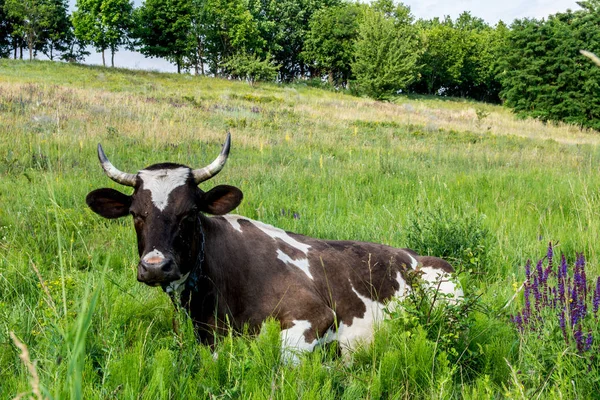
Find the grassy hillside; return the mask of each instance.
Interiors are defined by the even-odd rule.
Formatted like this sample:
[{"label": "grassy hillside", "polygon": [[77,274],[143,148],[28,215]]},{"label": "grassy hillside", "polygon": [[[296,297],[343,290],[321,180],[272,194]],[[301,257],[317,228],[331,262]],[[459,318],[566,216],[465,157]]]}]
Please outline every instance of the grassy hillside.
[{"label": "grassy hillside", "polygon": [[[255,87],[225,80],[51,63],[0,60],[0,383],[0,399],[31,390],[28,371],[8,334],[12,332],[27,345],[44,393],[55,398],[306,398],[462,398],[554,396],[586,397],[598,392],[598,359],[584,357],[558,339],[553,348],[517,332],[508,319],[521,305],[525,260],[543,258],[550,240],[572,261],[578,251],[586,254],[589,279],[600,273],[599,150],[600,135],[566,126],[519,120],[500,107],[471,102],[421,98],[400,98],[394,103],[382,103],[300,85],[282,86],[266,84]],[[113,187],[127,192],[103,175],[95,153],[99,141],[116,167],[133,173],[150,164],[167,160],[196,167],[207,164],[217,155],[227,130],[233,135],[232,152],[225,170],[204,187],[226,183],[240,187],[246,199],[236,212],[296,232],[322,238],[363,240],[415,248],[450,258],[461,271],[461,280],[475,306],[443,326],[401,315],[382,327],[374,346],[357,352],[351,361],[340,360],[326,348],[305,356],[298,366],[284,364],[279,359],[277,327],[269,323],[260,338],[225,337],[217,347],[218,359],[195,341],[186,317],[176,312],[162,291],[135,282],[136,251],[133,225],[130,220],[106,221],[85,207],[85,194],[98,187]],[[574,374],[584,358],[590,374]]]}]

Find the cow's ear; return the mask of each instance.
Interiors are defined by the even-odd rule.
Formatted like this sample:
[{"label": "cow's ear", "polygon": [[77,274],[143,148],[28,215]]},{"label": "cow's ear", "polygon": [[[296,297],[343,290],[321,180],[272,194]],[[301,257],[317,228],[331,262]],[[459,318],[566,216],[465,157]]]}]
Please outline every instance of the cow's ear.
[{"label": "cow's ear", "polygon": [[131,196],[126,195],[116,190],[108,188],[104,188],[102,189],[98,189],[91,192],[86,196],[86,203],[94,212],[106,218],[112,219],[122,217],[128,215],[131,202]]},{"label": "cow's ear", "polygon": [[227,185],[219,185],[206,192],[203,196],[200,206],[201,211],[214,215],[224,215],[235,209],[241,202],[243,198],[243,194],[239,188]]}]

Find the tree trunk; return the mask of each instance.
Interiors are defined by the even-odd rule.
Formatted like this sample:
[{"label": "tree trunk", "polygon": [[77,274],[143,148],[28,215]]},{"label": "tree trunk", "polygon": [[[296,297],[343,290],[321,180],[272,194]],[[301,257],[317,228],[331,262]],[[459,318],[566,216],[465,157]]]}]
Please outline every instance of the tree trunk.
[{"label": "tree trunk", "polygon": [[198,38],[197,48],[197,52],[200,68],[202,76],[203,74],[204,76],[205,70],[204,72],[203,54],[203,49],[202,42],[200,38]]},{"label": "tree trunk", "polygon": [[333,70],[330,70],[328,74],[328,81],[331,86],[333,86],[334,82],[333,75]]},{"label": "tree trunk", "polygon": [[15,61],[17,58],[17,52],[18,46],[16,41],[17,40],[13,38],[13,43],[14,57]]},{"label": "tree trunk", "polygon": [[49,57],[52,62],[53,60],[53,46],[51,42],[50,47],[50,55]]},{"label": "tree trunk", "polygon": [[23,57],[23,42],[21,40],[20,46],[19,53],[19,57],[22,61]]},{"label": "tree trunk", "polygon": [[105,59],[105,49],[102,49],[102,58],[104,68],[106,66]]},{"label": "tree trunk", "polygon": [[113,49],[111,49],[111,67],[114,68],[114,60],[115,50]]}]

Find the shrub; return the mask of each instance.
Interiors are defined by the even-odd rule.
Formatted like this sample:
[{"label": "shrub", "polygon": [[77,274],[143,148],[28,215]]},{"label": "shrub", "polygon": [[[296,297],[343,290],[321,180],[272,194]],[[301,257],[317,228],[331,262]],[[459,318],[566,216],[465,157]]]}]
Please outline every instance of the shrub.
[{"label": "shrub", "polygon": [[235,78],[246,80],[251,86],[257,81],[272,81],[276,78],[279,68],[279,66],[273,64],[270,59],[262,60],[255,55],[239,54],[231,57],[229,59],[224,65],[225,69]]},{"label": "shrub", "polygon": [[489,233],[483,222],[485,216],[474,213],[465,213],[459,214],[451,212],[439,205],[430,210],[417,210],[408,222],[407,236],[408,246],[420,254],[441,257],[452,263],[458,272],[469,271],[485,272],[489,243]]}]

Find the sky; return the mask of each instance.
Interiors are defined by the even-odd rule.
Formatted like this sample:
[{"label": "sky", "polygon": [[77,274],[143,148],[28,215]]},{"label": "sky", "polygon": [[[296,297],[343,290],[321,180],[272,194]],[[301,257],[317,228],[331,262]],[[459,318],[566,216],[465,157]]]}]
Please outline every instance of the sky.
[{"label": "sky", "polygon": [[[443,17],[448,15],[454,19],[464,11],[470,11],[473,16],[479,17],[493,25],[501,20],[508,24],[519,18],[542,18],[558,12],[563,12],[569,9],[575,10],[580,9],[575,0],[451,0],[402,0],[404,4],[410,6],[413,14],[416,18],[430,19],[434,17]],[[115,54],[115,66],[134,69],[145,69],[166,72],[176,72],[176,67],[165,60],[153,58],[146,58],[141,54],[128,51],[120,51]],[[85,60],[85,64],[102,64],[101,54],[93,53]],[[108,63],[111,55],[106,54]]]}]

